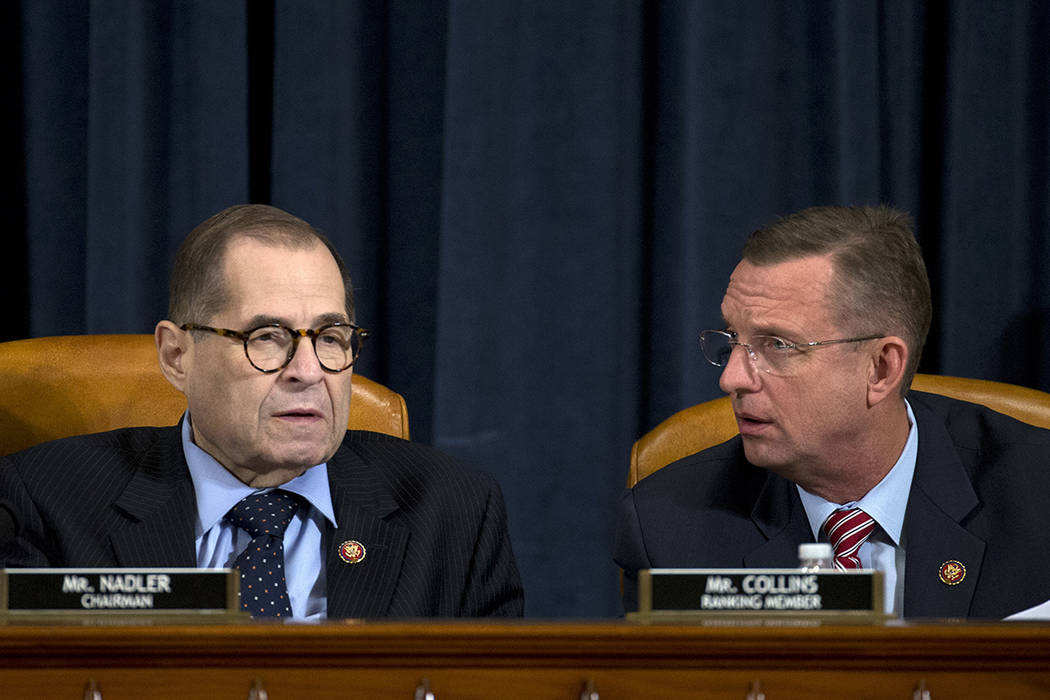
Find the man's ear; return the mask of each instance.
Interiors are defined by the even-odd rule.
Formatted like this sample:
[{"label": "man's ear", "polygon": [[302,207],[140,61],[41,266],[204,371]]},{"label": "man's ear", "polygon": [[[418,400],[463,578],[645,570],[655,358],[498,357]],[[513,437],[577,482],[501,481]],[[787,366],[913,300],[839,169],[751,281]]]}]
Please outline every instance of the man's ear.
[{"label": "man's ear", "polygon": [[888,398],[899,397],[901,385],[909,357],[909,351],[907,345],[903,339],[897,336],[887,336],[876,341],[876,345],[872,352],[868,380],[868,400],[869,406],[873,406]]},{"label": "man's ear", "polygon": [[159,322],[155,328],[154,335],[160,368],[166,379],[179,391],[185,393],[186,378],[192,359],[192,338],[189,332],[182,330],[170,321],[165,320]]}]

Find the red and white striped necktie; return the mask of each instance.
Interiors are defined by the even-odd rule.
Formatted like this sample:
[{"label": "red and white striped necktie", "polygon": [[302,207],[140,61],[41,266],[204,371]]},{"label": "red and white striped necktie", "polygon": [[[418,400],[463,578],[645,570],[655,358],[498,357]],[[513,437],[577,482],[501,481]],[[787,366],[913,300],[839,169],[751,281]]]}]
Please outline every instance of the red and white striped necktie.
[{"label": "red and white striped necktie", "polygon": [[835,511],[828,518],[822,527],[833,547],[835,556],[834,563],[836,568],[840,570],[861,569],[861,563],[857,554],[860,547],[868,538],[874,530],[876,522],[869,515],[859,508]]}]

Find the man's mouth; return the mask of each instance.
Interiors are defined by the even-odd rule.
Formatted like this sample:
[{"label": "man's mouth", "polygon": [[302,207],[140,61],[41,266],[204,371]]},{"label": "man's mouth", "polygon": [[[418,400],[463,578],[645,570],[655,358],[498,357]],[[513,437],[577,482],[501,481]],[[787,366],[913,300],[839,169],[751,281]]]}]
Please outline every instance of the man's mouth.
[{"label": "man's mouth", "polygon": [[321,419],[323,417],[321,412],[313,409],[299,408],[291,409],[274,413],[275,417],[283,420],[298,421],[309,421]]},{"label": "man's mouth", "polygon": [[752,414],[744,412],[736,412],[735,414],[740,434],[744,436],[752,435],[756,435],[762,432],[769,426],[773,424],[773,422]]}]

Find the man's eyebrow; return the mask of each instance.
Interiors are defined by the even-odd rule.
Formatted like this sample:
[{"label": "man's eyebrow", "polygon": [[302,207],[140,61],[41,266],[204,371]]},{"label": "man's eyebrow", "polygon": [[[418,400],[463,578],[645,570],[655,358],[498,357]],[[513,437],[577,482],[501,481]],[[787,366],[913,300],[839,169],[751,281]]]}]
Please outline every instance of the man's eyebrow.
[{"label": "man's eyebrow", "polygon": [[[262,314],[257,314],[250,319],[247,323],[248,328],[253,328],[268,325],[280,325],[288,327],[293,327],[288,319],[272,315]],[[334,312],[329,312],[316,317],[313,320],[312,327],[318,327],[335,323],[348,323],[348,319],[344,313]]]},{"label": "man's eyebrow", "polygon": [[315,327],[336,323],[349,323],[349,320],[344,313],[334,312],[330,312],[314,318],[314,323]]},{"label": "man's eyebrow", "polygon": [[756,328],[756,334],[759,335],[773,336],[787,340],[795,341],[798,340],[798,335],[791,331],[789,331],[783,327],[770,325],[768,326],[761,326]]},{"label": "man's eyebrow", "polygon": [[[798,335],[783,327],[772,325],[758,325],[753,330],[754,335],[758,335],[773,336],[787,340],[796,341]],[[736,329],[723,316],[724,331],[736,333]]]},{"label": "man's eyebrow", "polygon": [[283,319],[271,315],[257,314],[248,320],[246,324],[248,328],[253,328],[266,325],[288,325]]}]

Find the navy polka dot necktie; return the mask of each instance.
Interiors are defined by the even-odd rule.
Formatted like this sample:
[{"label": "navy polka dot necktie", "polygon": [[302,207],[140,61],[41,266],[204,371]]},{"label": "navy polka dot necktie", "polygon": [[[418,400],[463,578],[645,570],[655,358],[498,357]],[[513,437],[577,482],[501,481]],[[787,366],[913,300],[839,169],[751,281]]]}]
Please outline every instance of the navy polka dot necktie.
[{"label": "navy polka dot necktie", "polygon": [[225,520],[248,533],[253,538],[246,548],[235,560],[232,566],[240,570],[240,592],[242,609],[255,617],[291,617],[290,603],[288,598],[284,565],[284,533],[299,505],[298,500],[288,492],[276,490],[271,492],[250,495],[234,505],[226,515]]}]

